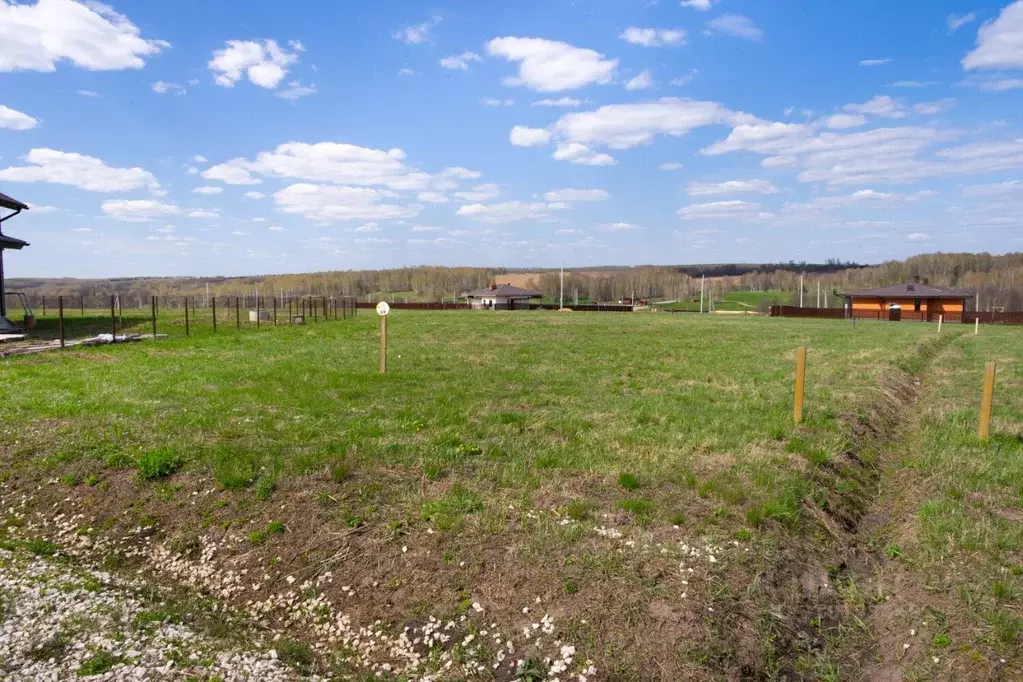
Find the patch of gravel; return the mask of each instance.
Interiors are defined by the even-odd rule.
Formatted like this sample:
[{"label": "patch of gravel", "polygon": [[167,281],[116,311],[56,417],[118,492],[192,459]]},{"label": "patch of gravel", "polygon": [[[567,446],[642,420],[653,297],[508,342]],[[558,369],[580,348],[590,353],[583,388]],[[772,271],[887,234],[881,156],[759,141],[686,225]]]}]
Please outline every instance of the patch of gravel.
[{"label": "patch of gravel", "polygon": [[212,679],[281,681],[299,679],[298,674],[279,660],[275,651],[224,650],[224,643],[168,619],[133,595],[144,588],[118,579],[104,572],[83,569],[22,551],[0,550],[0,678],[7,680],[63,680],[76,677],[104,680]]}]

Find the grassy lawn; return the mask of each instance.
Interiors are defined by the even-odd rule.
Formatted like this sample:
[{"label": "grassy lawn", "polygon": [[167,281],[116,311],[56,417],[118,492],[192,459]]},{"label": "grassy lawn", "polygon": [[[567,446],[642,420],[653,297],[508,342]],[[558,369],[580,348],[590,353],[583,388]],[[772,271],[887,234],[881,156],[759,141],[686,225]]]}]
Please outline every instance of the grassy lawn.
[{"label": "grassy lawn", "polygon": [[[726,294],[714,303],[715,310],[735,312],[748,311],[755,312],[760,311],[762,306],[768,306],[776,304],[789,305],[791,300],[791,292],[773,291],[758,291],[754,292],[742,291],[733,291]],[[679,310],[700,311],[699,293],[695,296],[683,301],[679,301],[657,307],[666,310]],[[709,300],[704,300],[704,310],[709,310]]]},{"label": "grassy lawn", "polygon": [[[761,620],[772,607],[771,571],[793,563],[789,545],[808,541],[824,552],[807,507],[830,513],[850,490],[868,485],[846,471],[855,426],[888,376],[911,369],[919,348],[938,344],[934,325],[703,316],[395,311],[390,318],[389,374],[377,374],[378,317],[365,310],[354,320],[236,332],[231,325],[216,334],[200,323],[186,340],[176,326],[170,339],[2,360],[0,396],[5,407],[3,455],[22,481],[59,481],[57,496],[75,495],[95,518],[117,514],[118,524],[157,525],[168,540],[224,528],[239,534],[243,559],[282,583],[288,562],[312,573],[330,565],[350,585],[372,577],[387,598],[350,601],[353,617],[403,624],[443,613],[470,613],[475,599],[484,602],[495,619],[515,624],[536,597],[563,620],[564,631],[610,679],[668,679],[789,670],[778,660],[794,654],[772,649]],[[907,460],[930,497],[919,502],[919,556],[943,556],[950,538],[983,546],[999,531],[1005,554],[994,555],[984,597],[1019,595],[1019,583],[1000,570],[1019,553],[1019,525],[987,515],[984,527],[949,509],[971,508],[974,485],[1010,516],[1020,514],[1019,427],[1021,410],[1018,368],[1007,370],[1000,384],[992,445],[973,443],[976,364],[995,351],[1012,358],[1020,330],[995,328],[951,342],[965,327],[946,324],[940,357],[955,357],[961,378],[942,361],[922,419],[934,419],[935,440],[908,446]],[[794,350],[808,346],[806,423],[791,424]],[[685,577],[692,544],[735,549]],[[342,537],[359,558],[339,563],[324,538]]]}]

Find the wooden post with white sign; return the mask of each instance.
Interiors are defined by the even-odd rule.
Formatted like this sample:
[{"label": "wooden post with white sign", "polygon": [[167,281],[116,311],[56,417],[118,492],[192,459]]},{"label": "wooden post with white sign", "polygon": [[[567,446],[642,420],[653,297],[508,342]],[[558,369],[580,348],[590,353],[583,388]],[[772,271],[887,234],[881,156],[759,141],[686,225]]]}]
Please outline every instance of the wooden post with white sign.
[{"label": "wooden post with white sign", "polygon": [[387,318],[390,308],[386,302],[381,302],[377,304],[376,310],[381,319],[380,342],[380,374],[386,374],[387,370]]}]

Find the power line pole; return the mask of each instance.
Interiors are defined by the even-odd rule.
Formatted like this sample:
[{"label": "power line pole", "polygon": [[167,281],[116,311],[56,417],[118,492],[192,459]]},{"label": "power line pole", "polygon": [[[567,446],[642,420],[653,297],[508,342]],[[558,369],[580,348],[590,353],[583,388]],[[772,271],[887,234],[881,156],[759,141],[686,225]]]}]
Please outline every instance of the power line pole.
[{"label": "power line pole", "polygon": [[563,302],[564,286],[564,273],[563,264],[562,262],[560,272],[560,299],[559,308],[562,309],[564,308]]}]

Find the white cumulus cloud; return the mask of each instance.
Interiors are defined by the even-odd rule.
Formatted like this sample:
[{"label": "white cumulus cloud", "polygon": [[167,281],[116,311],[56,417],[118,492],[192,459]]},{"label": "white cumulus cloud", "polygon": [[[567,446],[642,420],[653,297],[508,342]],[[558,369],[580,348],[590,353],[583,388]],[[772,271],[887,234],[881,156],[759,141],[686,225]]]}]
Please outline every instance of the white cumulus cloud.
[{"label": "white cumulus cloud", "polygon": [[180,210],[177,206],[160,202],[155,200],[108,200],[101,203],[101,209],[106,216],[125,222],[148,222],[154,219],[179,214]]},{"label": "white cumulus cloud", "polygon": [[0,180],[10,182],[42,182],[71,185],[87,191],[106,192],[127,191],[144,187],[157,188],[159,184],[151,173],[139,167],[127,168],[110,167],[98,158],[46,148],[35,148],[22,158],[28,165],[11,167],[0,170]]},{"label": "white cumulus cloud", "polygon": [[649,70],[644,70],[626,82],[625,87],[629,91],[649,89],[649,88],[653,87],[653,81]]},{"label": "white cumulus cloud", "polygon": [[486,49],[488,55],[519,63],[518,77],[505,77],[504,84],[510,86],[523,86],[539,92],[553,92],[576,89],[593,84],[607,84],[611,82],[618,64],[618,59],[608,59],[602,54],[594,50],[576,47],[567,43],[539,38],[501,37],[487,42]]},{"label": "white cumulus cloud", "polygon": [[440,16],[435,15],[429,21],[419,24],[406,27],[392,34],[393,38],[410,45],[421,44],[428,41],[433,28],[440,24],[442,19]]},{"label": "white cumulus cloud", "polygon": [[244,77],[257,86],[269,89],[276,88],[288,73],[288,67],[298,60],[297,53],[284,51],[274,40],[253,41],[243,40],[229,40],[225,48],[215,51],[213,57],[207,65],[213,73],[216,84],[225,87],[232,87]]},{"label": "white cumulus cloud", "polygon": [[509,138],[512,145],[527,147],[538,146],[548,144],[551,138],[551,133],[547,130],[543,129],[531,128],[517,125],[511,130]]},{"label": "white cumulus cloud", "polygon": [[566,188],[550,191],[544,194],[543,198],[549,202],[568,202],[591,201],[601,201],[609,198],[609,194],[605,190],[597,189],[585,189]]},{"label": "white cumulus cloud", "polygon": [[397,219],[414,217],[423,209],[419,204],[403,205],[385,202],[393,197],[390,192],[364,187],[354,187],[305,183],[296,183],[276,192],[273,197],[280,211],[302,215],[308,219],[321,221]]},{"label": "white cumulus cloud", "polygon": [[758,41],[762,40],[764,33],[750,18],[743,15],[728,13],[707,22],[707,26],[711,31],[745,39],[754,41]]},{"label": "white cumulus cloud", "polygon": [[468,70],[471,63],[476,62],[480,62],[483,60],[478,54],[468,51],[457,55],[452,55],[445,57],[440,60],[440,64],[443,68],[453,70]]},{"label": "white cumulus cloud", "polygon": [[0,129],[4,128],[19,131],[28,130],[37,127],[39,123],[38,119],[4,105],[0,105]]},{"label": "white cumulus cloud", "polygon": [[54,72],[58,62],[68,61],[78,67],[96,71],[107,70],[140,69],[145,65],[143,57],[156,55],[169,46],[167,42],[141,38],[139,29],[127,18],[100,2],[80,2],[72,0],[40,0],[32,5],[0,0],[0,72],[27,71]]},{"label": "white cumulus cloud", "polygon": [[960,15],[950,14],[946,17],[946,22],[950,33],[953,33],[963,26],[972,22],[976,19],[975,13],[971,12]]},{"label": "white cumulus cloud", "polygon": [[453,193],[455,197],[462,200],[476,202],[489,200],[498,197],[501,192],[499,185],[492,183],[484,183],[473,187],[471,191],[462,191]]},{"label": "white cumulus cloud", "polygon": [[223,188],[215,186],[202,186],[192,189],[193,193],[205,195],[214,195],[223,193]]},{"label": "white cumulus cloud", "polygon": [[966,70],[997,68],[1023,68],[1023,1],[1017,1],[1003,8],[998,18],[981,26],[977,35],[977,47],[963,58],[962,67]]},{"label": "white cumulus cloud", "polygon": [[461,206],[456,214],[481,222],[499,224],[523,220],[533,220],[549,218],[551,211],[563,210],[567,205],[560,203],[510,201],[496,204],[469,204]]},{"label": "white cumulus cloud", "polygon": [[716,183],[700,182],[693,182],[688,185],[687,192],[690,196],[710,196],[730,194],[776,194],[779,190],[771,182],[761,179],[752,179],[748,180],[733,180]]}]

